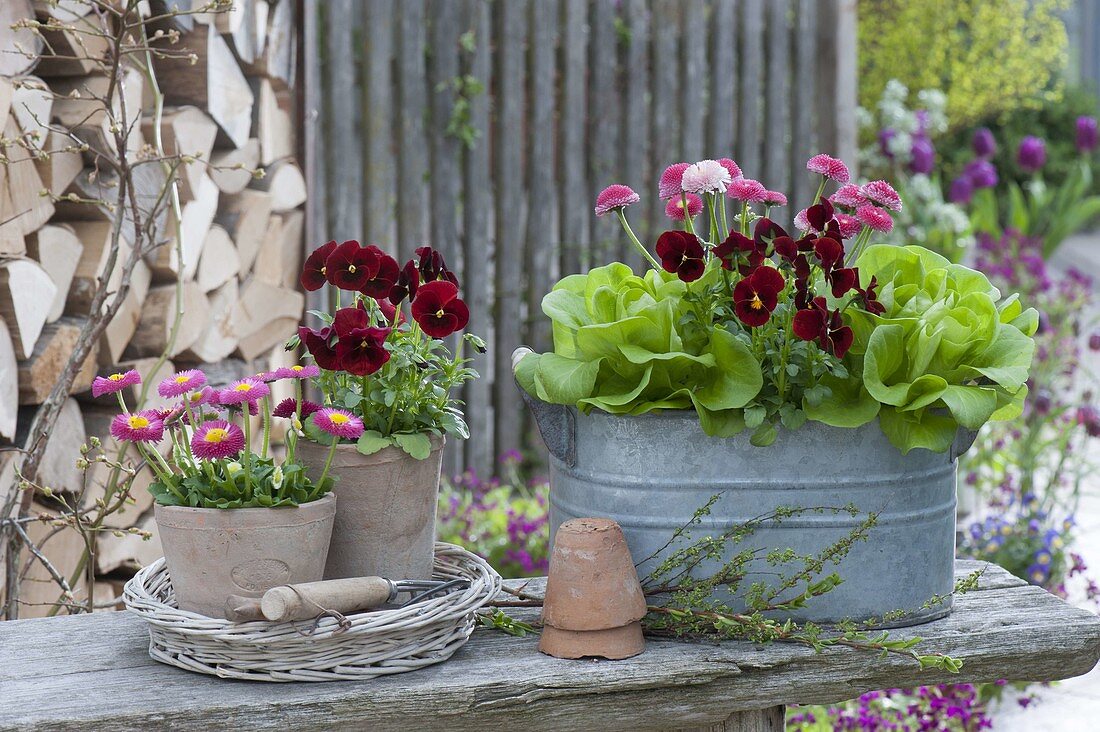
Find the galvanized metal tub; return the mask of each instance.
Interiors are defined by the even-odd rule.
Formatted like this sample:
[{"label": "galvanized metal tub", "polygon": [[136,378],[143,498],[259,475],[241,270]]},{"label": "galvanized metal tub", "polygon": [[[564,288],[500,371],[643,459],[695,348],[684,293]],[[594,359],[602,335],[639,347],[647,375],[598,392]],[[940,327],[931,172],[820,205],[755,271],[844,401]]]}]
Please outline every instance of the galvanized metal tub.
[{"label": "galvanized metal tub", "polygon": [[[835,570],[844,580],[838,587],[783,616],[820,623],[877,618],[903,610],[905,614],[884,624],[892,626],[912,625],[942,617],[950,611],[954,560],[957,455],[969,447],[974,434],[963,432],[947,455],[916,448],[905,456],[891,445],[875,421],[858,429],[840,429],[811,421],[795,432],[782,431],[773,445],[763,448],[750,445],[748,432],[729,439],[707,437],[693,411],[668,411],[640,416],[616,416],[597,411],[585,415],[573,408],[546,404],[524,394],[550,451],[551,537],[561,523],[575,517],[606,517],[616,520],[622,527],[635,562],[658,554],[638,567],[642,578],[673,548],[661,552],[676,529],[687,524],[697,509],[718,493],[720,497],[693,533],[694,540],[718,533],[779,508],[842,507],[854,503],[862,515],[806,513],[761,525],[745,543],[729,551],[730,556],[746,546],[793,550],[801,555],[816,554],[851,533],[870,511],[879,514],[865,541],[856,542],[838,566],[827,566],[824,575]],[[755,581],[777,586],[776,570],[762,559],[753,563],[741,586],[740,595]],[[741,597],[732,597],[731,604],[744,608]]]}]

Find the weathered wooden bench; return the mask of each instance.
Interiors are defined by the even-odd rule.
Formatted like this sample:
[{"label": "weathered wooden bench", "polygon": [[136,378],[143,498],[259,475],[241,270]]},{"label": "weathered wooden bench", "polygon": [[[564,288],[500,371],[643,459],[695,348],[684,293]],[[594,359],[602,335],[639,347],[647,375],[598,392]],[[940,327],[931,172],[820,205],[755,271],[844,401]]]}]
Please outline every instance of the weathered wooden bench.
[{"label": "weathered wooden bench", "polygon": [[[0,623],[0,729],[87,730],[331,730],[646,730],[695,729],[757,731],[782,729],[785,703],[836,703],[870,690],[954,681],[1057,680],[1089,672],[1100,658],[1100,619],[990,565],[960,561],[955,568],[959,577],[986,566],[978,589],[956,598],[956,610],[947,618],[894,634],[898,637],[922,636],[925,648],[964,658],[962,674],[919,670],[914,661],[839,648],[820,655],[802,646],[650,641],[646,653],[625,661],[563,661],[538,654],[535,638],[513,638],[491,630],[480,630],[451,661],[423,670],[362,682],[273,684],[223,680],[162,665],[147,657],[147,630],[138,618],[123,612]],[[530,618],[534,610],[512,611],[512,615]]]}]

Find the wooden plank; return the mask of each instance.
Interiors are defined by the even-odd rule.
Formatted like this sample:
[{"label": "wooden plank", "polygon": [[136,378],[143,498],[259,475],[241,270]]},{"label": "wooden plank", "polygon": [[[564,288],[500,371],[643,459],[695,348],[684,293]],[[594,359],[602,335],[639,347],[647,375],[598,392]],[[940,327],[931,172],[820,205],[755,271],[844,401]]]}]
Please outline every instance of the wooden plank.
[{"label": "wooden plank", "polygon": [[331,236],[338,240],[355,239],[362,235],[363,217],[361,190],[363,183],[362,150],[361,142],[362,108],[359,102],[356,58],[361,49],[357,42],[362,28],[362,5],[354,0],[335,0],[326,4],[326,41],[329,51],[327,58],[329,62],[325,75],[328,81],[328,96],[326,114],[330,127],[331,142],[324,145],[327,152],[326,173]]},{"label": "wooden plank", "polygon": [[[683,74],[680,66],[682,35],[680,5],[679,0],[656,0],[653,5],[653,23],[654,31],[652,43],[653,71],[651,90],[653,164],[652,173],[643,184],[651,192],[655,177],[668,165],[683,160],[683,153],[680,104]],[[664,215],[664,206],[649,194],[634,208],[645,213],[651,234],[666,229],[668,221]]]},{"label": "wooden plank", "polygon": [[585,0],[564,0],[562,8],[562,77],[560,123],[560,165],[561,273],[568,274],[581,272],[586,260],[592,204],[588,197],[588,187],[582,183],[586,180],[585,142],[587,51],[587,5]]},{"label": "wooden plank", "polygon": [[[552,287],[557,270],[555,253],[558,240],[557,187],[554,177],[549,175],[531,175],[529,179],[529,199],[526,240],[527,304],[526,342],[539,352],[551,349],[550,322],[541,311],[541,299]],[[530,166],[540,166],[555,159],[554,130],[555,45],[557,40],[560,8],[557,0],[539,0],[530,6],[530,74],[531,95],[528,116]],[[586,195],[586,190],[578,186],[581,195]]]},{"label": "wooden plank", "polygon": [[[792,703],[835,703],[874,689],[985,681],[1008,677],[1039,681],[1071,677],[1092,670],[1100,656],[1100,621],[1089,610],[1074,608],[1036,586],[998,583],[1003,571],[993,567],[976,590],[956,598],[956,610],[946,618],[906,630],[891,631],[892,638],[923,637],[920,648],[948,653],[966,659],[961,674],[919,669],[914,660],[837,648],[821,653],[799,646],[780,644],[763,647],[748,642],[701,643],[649,640],[645,654],[623,661],[561,661],[537,653],[537,637],[517,638],[482,629],[450,661],[412,673],[378,678],[367,683],[297,684],[233,683],[159,664],[148,657],[147,627],[131,613],[108,613],[0,623],[0,643],[7,661],[0,669],[0,686],[5,692],[4,729],[207,730],[213,726],[243,730],[334,729],[374,729],[525,730],[598,729],[602,731],[672,729],[722,724],[735,712]],[[531,620],[538,611],[509,609],[509,614]],[[127,694],[102,694],[103,689],[127,688]],[[956,575],[965,576],[969,563],[958,562]]]},{"label": "wooden plank", "polygon": [[681,127],[683,144],[682,157],[690,163],[704,158],[723,157],[714,151],[706,150],[704,125],[705,105],[704,98],[707,73],[707,45],[705,41],[708,31],[706,24],[707,9],[705,0],[681,0],[682,23],[680,39],[682,54],[681,102],[679,106],[682,114]]},{"label": "wooden plank", "polygon": [[763,42],[764,20],[764,0],[745,0],[741,5],[740,32],[739,44],[741,63],[739,70],[738,117],[738,154],[736,158],[746,177],[759,178],[763,173],[762,167],[763,147],[761,139],[763,108],[764,48]]},{"label": "wooden plank", "polygon": [[710,28],[710,100],[708,112],[708,135],[710,155],[736,158],[734,145],[736,130],[736,112],[735,97],[737,81],[736,45],[729,40],[736,37],[735,5],[731,2],[720,1],[713,4]]},{"label": "wooden plank", "polygon": [[[790,158],[791,137],[790,132],[790,33],[788,24],[789,0],[773,0],[767,4],[767,82],[765,102],[766,135],[764,142],[765,155],[762,181],[770,189],[789,194]],[[774,212],[779,218],[789,220],[794,216],[783,209]]]},{"label": "wooden plank", "polygon": [[815,131],[815,105],[803,103],[805,99],[813,98],[822,91],[816,88],[815,71],[817,63],[817,40],[814,30],[816,22],[818,4],[817,0],[800,0],[792,33],[792,42],[795,52],[795,68],[791,86],[792,132],[791,159],[791,190],[789,196],[792,217],[802,208],[811,204],[816,182],[811,180],[805,168],[806,161],[818,152]]},{"label": "wooden plank", "polygon": [[[454,270],[461,273],[459,226],[462,144],[456,136],[445,134],[455,103],[455,83],[460,79],[459,64],[459,37],[461,30],[461,8],[456,2],[445,0],[432,0],[429,10],[431,43],[429,88],[431,116],[431,174],[429,184],[431,200],[430,241]],[[460,443],[453,443],[444,450],[443,471],[445,475],[461,474],[463,449]],[[459,339],[453,336],[447,339],[448,346],[454,351]]]},{"label": "wooden plank", "polygon": [[856,76],[857,59],[856,42],[856,0],[824,0],[820,5],[816,31],[818,48],[817,65],[818,89],[829,89],[828,95],[820,100],[818,124],[823,151],[845,160],[853,174],[857,173],[858,162],[856,109],[857,103]]},{"label": "wooden plank", "polygon": [[[591,3],[590,18],[588,120],[588,201],[591,208],[599,192],[605,187],[617,181],[622,172],[620,159],[623,96],[620,83],[619,51],[622,44],[616,24],[622,21],[617,4],[609,2]],[[619,244],[622,231],[615,217],[591,217],[591,262],[597,264],[610,262],[619,258]],[[533,317],[541,317],[541,308],[532,308]]]},{"label": "wooden plank", "polygon": [[[482,133],[476,144],[465,152],[464,189],[464,260],[468,264],[463,273],[464,294],[471,313],[468,330],[492,343],[491,323],[492,281],[485,263],[489,261],[493,246],[491,169],[490,156],[489,100],[487,92],[470,100],[470,124]],[[471,367],[477,370],[482,377],[465,384],[464,397],[471,437],[466,444],[466,465],[482,476],[491,475],[494,466],[493,445],[493,423],[491,409],[491,359],[485,354],[471,353]],[[480,81],[486,90],[491,89],[491,7],[488,0],[467,0],[465,16],[468,20],[465,32],[472,32],[474,47],[466,73]]]},{"label": "wooden plank", "polygon": [[409,255],[428,240],[428,218],[424,214],[424,203],[427,199],[428,155],[424,124],[424,112],[427,106],[426,64],[424,51],[427,45],[425,0],[403,0],[398,4],[399,30],[397,49],[397,84],[399,105],[398,135],[400,140],[397,179],[398,190],[397,209],[397,252]]},{"label": "wooden plank", "polygon": [[[328,240],[326,166],[324,147],[329,141],[324,133],[323,120],[325,97],[321,56],[324,41],[323,4],[315,0],[304,0],[303,7],[304,88],[303,93],[304,162],[307,185],[307,199],[305,209],[305,228],[304,255]],[[325,293],[323,289],[306,293],[306,310],[322,310],[325,306]]]},{"label": "wooden plank", "polygon": [[366,5],[366,27],[373,30],[365,35],[364,112],[365,167],[364,176],[364,189],[366,220],[365,239],[381,246],[396,247],[394,221],[396,190],[394,186],[393,121],[394,93],[391,63],[394,49],[393,32],[395,17],[393,0],[374,0]]},{"label": "wooden plank", "polygon": [[[645,0],[625,0],[622,10],[629,36],[625,65],[627,83],[622,135],[623,147],[623,173],[621,182],[639,191],[645,190],[653,192],[656,182],[649,162],[650,142],[649,110],[647,96],[649,92],[649,55],[650,13]],[[625,235],[621,235],[620,242],[621,261],[631,264],[637,270],[642,264],[642,258],[627,240]],[[644,216],[632,215],[635,232],[645,244],[651,231],[643,224]]]},{"label": "wooden plank", "polygon": [[494,364],[495,447],[497,456],[521,446],[524,408],[510,374],[512,351],[521,344],[521,308],[523,287],[524,239],[521,226],[524,206],[524,121],[523,117],[525,64],[524,55],[527,30],[527,0],[513,0],[497,5],[496,69],[497,79],[494,102],[496,113],[493,144],[496,199],[495,222],[497,244],[495,262],[496,286]]}]

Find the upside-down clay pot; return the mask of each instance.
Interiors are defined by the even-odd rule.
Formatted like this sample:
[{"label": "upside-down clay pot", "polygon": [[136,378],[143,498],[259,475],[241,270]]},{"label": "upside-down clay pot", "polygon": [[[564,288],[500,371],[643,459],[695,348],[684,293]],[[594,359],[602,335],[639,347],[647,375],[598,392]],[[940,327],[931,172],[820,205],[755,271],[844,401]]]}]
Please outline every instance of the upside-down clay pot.
[{"label": "upside-down clay pot", "polygon": [[260,598],[267,590],[280,585],[319,581],[323,578],[337,501],[331,493],[318,500],[293,507],[224,509],[155,505],[155,518],[176,600],[181,609],[212,617],[226,618],[226,602],[230,595]]},{"label": "upside-down clay pot", "polygon": [[645,598],[621,528],[613,520],[597,518],[578,518],[564,522],[556,533],[550,564],[543,610],[543,630],[539,645],[540,652],[560,658],[600,657],[610,659],[623,659],[642,653],[645,645],[640,621],[647,612]]},{"label": "upside-down clay pot", "polygon": [[[431,436],[431,453],[425,460],[416,460],[398,447],[387,447],[371,455],[363,455],[352,445],[338,445],[330,469],[337,479],[333,489],[339,498],[324,579],[371,576],[380,576],[395,580],[410,579],[431,579],[434,560],[435,524],[442,457],[445,440],[442,436]],[[320,475],[330,447],[302,440],[298,445],[298,456],[312,475]]]}]

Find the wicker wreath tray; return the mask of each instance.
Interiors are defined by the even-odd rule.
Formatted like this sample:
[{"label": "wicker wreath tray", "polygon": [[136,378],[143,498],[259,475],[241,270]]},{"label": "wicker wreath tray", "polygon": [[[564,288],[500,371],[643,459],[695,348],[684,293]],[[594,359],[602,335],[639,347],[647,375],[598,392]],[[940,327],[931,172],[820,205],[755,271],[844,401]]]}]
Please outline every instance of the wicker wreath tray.
[{"label": "wicker wreath tray", "polygon": [[467,579],[470,587],[400,608],[348,614],[345,623],[328,615],[316,620],[279,624],[263,621],[237,623],[180,610],[176,605],[174,593],[163,557],[141,570],[125,585],[124,600],[126,607],[149,623],[151,658],[187,670],[227,678],[277,682],[366,679],[414,670],[447,660],[468,640],[476,624],[475,613],[501,590],[501,578],[487,562],[457,546],[437,542],[435,550],[434,579]]}]

